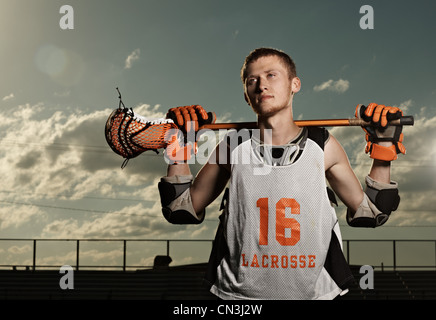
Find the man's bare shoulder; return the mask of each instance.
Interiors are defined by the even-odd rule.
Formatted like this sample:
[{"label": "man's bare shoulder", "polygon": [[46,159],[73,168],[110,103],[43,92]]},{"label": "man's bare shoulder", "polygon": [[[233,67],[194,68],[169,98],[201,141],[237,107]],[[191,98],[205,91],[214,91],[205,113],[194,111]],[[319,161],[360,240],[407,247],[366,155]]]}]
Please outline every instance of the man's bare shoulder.
[{"label": "man's bare shoulder", "polygon": [[340,143],[334,136],[335,135],[330,134],[328,140],[325,145],[324,149],[325,165],[325,170],[327,171],[333,167],[334,166],[340,164],[348,164],[348,157],[344,149]]}]

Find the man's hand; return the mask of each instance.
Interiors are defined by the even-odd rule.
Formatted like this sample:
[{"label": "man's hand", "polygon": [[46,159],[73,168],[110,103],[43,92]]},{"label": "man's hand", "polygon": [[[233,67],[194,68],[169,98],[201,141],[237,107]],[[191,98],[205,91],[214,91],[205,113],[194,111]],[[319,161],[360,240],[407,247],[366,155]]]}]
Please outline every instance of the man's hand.
[{"label": "man's hand", "polygon": [[397,159],[397,154],[400,153],[406,154],[406,149],[402,143],[403,139],[402,126],[389,126],[389,121],[401,118],[403,114],[400,108],[371,103],[367,107],[363,105],[358,105],[356,109],[355,116],[371,123],[371,126],[362,127],[366,134],[366,138],[367,144],[365,149],[365,153],[369,153],[371,158],[386,161],[392,161]]}]

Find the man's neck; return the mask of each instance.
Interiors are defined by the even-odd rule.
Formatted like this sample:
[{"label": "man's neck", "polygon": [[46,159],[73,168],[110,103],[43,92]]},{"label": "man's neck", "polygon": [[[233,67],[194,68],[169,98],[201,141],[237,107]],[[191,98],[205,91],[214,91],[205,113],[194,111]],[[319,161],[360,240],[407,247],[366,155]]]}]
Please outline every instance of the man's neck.
[{"label": "man's neck", "polygon": [[297,126],[293,120],[292,113],[288,113],[285,115],[281,114],[277,114],[269,117],[264,117],[258,116],[258,127],[260,130],[260,137],[263,142],[274,145],[282,145],[286,144],[294,138],[299,134],[301,128]]}]

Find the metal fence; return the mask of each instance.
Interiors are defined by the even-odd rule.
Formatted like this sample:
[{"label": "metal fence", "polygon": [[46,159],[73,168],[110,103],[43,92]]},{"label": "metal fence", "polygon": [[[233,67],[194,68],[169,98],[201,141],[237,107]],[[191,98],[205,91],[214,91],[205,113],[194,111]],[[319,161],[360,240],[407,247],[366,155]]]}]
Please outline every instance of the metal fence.
[{"label": "metal fence", "polygon": [[[343,240],[343,246],[344,254],[349,264],[357,265],[370,264],[375,268],[396,270],[401,269],[436,270],[436,240],[375,240],[365,239],[363,240]],[[366,254],[361,253],[366,249]],[[373,258],[378,256],[379,260]],[[366,263],[365,259],[370,262]]]},{"label": "metal fence", "polygon": [[[205,239],[30,239],[15,238],[11,239],[0,239],[0,269],[20,269],[35,270],[59,268],[66,264],[77,270],[82,269],[106,270],[113,269],[126,271],[153,267],[153,258],[157,255],[163,255],[167,256],[180,255],[202,256],[197,263],[206,262],[212,246],[213,240]],[[388,269],[425,269],[436,270],[436,240],[368,240],[343,240],[343,249],[345,257],[350,265],[371,265],[375,268]],[[83,248],[84,243],[104,243],[118,244],[116,263],[100,264],[87,264],[82,262]],[[68,243],[75,248],[69,250],[70,256],[68,263],[53,264],[41,263],[37,260],[42,254],[41,249],[42,243],[57,243],[56,248],[62,243]],[[149,263],[128,263],[129,245],[133,243],[146,243],[148,248],[152,244],[159,244],[160,248],[148,259]],[[11,254],[6,256],[5,252],[19,251],[18,249],[12,250],[12,246],[4,250],[8,243],[13,243],[15,249],[19,243],[26,243],[31,259],[11,260]],[[195,244],[202,244],[201,250],[195,248]],[[190,248],[195,252],[187,253],[183,250]],[[56,254],[49,250],[44,255]],[[94,256],[102,252],[94,250]],[[184,243],[183,249],[179,246]]]}]

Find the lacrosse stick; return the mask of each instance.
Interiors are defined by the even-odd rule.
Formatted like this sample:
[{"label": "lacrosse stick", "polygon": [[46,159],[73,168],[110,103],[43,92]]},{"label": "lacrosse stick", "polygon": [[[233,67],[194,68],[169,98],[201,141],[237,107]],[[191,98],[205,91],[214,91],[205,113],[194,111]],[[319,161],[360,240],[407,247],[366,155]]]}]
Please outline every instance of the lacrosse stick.
[{"label": "lacrosse stick", "polygon": [[[347,119],[345,118],[343,119],[328,119],[306,120],[298,120],[294,121],[297,126],[302,127],[316,126],[323,127],[350,126],[371,126],[371,123],[358,118],[351,118]],[[201,129],[219,130],[220,129],[252,129],[257,128],[257,122],[240,122],[238,123],[223,123],[207,124],[201,127]],[[399,119],[393,120],[389,122],[389,125],[397,126],[400,125],[414,125],[414,120],[413,116],[404,116]]]},{"label": "lacrosse stick", "polygon": [[[121,168],[125,167],[129,160],[148,150],[152,150],[158,153],[158,149],[166,148],[168,141],[166,134],[170,129],[178,129],[177,125],[170,119],[148,119],[134,113],[132,108],[127,108],[122,101],[120,92],[117,87],[119,95],[119,107],[113,111],[107,120],[105,128],[105,134],[107,142],[114,152],[125,158]],[[300,127],[309,126],[331,127],[340,126],[370,126],[372,124],[361,119],[354,118],[350,119],[331,119],[309,120],[298,120],[294,122]],[[205,129],[213,130],[228,129],[252,129],[257,128],[257,122],[240,122],[236,123],[219,123],[202,125],[198,130]],[[403,116],[402,118],[389,122],[389,125],[413,125],[414,121],[413,116]]]}]

